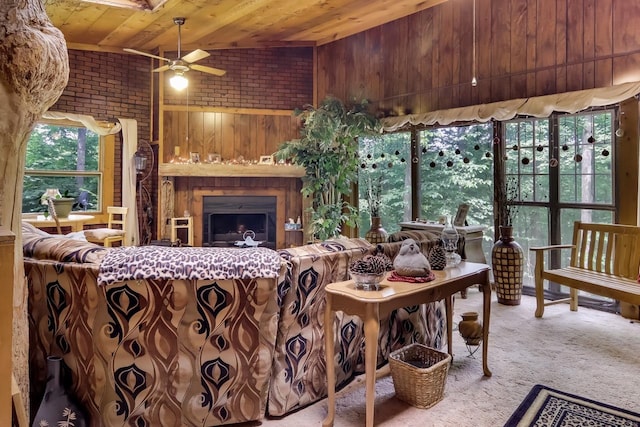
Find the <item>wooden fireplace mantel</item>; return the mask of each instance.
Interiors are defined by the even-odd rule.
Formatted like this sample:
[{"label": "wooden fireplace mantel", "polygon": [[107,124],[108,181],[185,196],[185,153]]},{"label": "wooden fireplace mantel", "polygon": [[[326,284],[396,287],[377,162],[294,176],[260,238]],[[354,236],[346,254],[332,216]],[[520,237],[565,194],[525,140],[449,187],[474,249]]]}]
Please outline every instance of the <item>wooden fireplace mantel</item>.
[{"label": "wooden fireplace mantel", "polygon": [[158,172],[160,177],[177,177],[181,176],[196,177],[272,177],[299,178],[305,175],[305,171],[302,167],[290,165],[239,164],[228,164],[196,163],[192,164],[184,163],[162,163],[158,165]]},{"label": "wooden fireplace mantel", "polygon": [[[204,220],[203,215],[203,200],[205,196],[232,196],[255,195],[255,190],[237,189],[221,189],[195,188],[193,192],[193,211],[194,223],[201,225]],[[260,195],[265,196],[276,196],[276,219],[277,223],[276,234],[276,248],[282,248],[286,247],[284,226],[285,222],[285,191],[281,189],[265,189],[260,191]],[[196,227],[195,234],[195,238],[196,246],[202,246],[203,242],[202,227]]]}]

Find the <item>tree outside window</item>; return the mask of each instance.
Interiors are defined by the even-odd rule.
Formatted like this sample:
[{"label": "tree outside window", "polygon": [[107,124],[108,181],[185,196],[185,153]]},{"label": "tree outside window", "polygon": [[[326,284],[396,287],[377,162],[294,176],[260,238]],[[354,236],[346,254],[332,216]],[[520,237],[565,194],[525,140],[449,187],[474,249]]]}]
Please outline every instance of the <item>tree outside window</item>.
[{"label": "tree outside window", "polygon": [[38,123],[32,132],[27,146],[23,194],[22,212],[39,212],[43,210],[40,200],[43,193],[49,188],[57,188],[61,194],[76,198],[75,211],[95,211],[100,210],[100,192],[102,176],[100,170],[100,136],[83,127],[53,125],[45,123]]}]

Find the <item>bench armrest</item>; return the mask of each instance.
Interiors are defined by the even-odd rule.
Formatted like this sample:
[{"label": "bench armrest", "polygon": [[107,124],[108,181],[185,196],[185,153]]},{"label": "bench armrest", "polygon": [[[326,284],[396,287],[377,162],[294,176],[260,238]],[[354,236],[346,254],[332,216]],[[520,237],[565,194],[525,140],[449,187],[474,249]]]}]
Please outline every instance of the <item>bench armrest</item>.
[{"label": "bench armrest", "polygon": [[543,251],[557,249],[568,249],[576,247],[574,246],[576,245],[568,244],[563,244],[561,245],[553,245],[534,247],[530,247],[529,250],[532,251]]}]

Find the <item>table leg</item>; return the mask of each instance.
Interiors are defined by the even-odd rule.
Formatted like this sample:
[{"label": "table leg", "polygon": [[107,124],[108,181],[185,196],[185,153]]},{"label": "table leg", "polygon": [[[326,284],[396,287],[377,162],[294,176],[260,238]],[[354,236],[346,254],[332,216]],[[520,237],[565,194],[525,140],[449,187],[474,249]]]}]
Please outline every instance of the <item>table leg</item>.
[{"label": "table leg", "polygon": [[445,299],[445,305],[447,328],[447,334],[448,350],[449,356],[450,354],[453,360],[452,342],[453,336],[452,330],[453,328],[453,295],[449,294]]},{"label": "table leg", "polygon": [[483,298],[483,343],[482,341],[483,353],[482,358],[484,375],[488,377],[492,377],[492,373],[489,369],[487,360],[488,350],[488,341],[490,320],[491,298],[491,288],[488,276],[486,273],[486,281],[482,284]]},{"label": "table leg", "polygon": [[323,427],[332,427],[334,423],[335,413],[335,385],[336,379],[334,362],[335,364],[335,356],[333,330],[333,322],[334,314],[331,307],[332,303],[331,294],[326,294],[326,304],[324,316],[325,349],[326,361],[326,369],[328,393],[327,406],[328,404],[328,412],[326,417],[323,422]]},{"label": "table leg", "polygon": [[365,368],[366,390],[366,427],[373,427],[374,423],[376,369],[378,337],[380,328],[379,323],[379,313],[377,304],[366,304],[366,317],[364,321],[365,343]]}]

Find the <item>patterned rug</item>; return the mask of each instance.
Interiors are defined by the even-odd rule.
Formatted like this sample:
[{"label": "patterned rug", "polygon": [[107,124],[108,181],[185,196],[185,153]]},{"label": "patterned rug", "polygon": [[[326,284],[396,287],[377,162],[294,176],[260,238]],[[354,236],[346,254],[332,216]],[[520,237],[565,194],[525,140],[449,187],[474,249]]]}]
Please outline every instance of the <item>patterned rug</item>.
[{"label": "patterned rug", "polygon": [[524,400],[505,424],[505,427],[522,427],[526,426],[547,427],[575,427],[579,426],[602,427],[616,427],[620,426],[629,427],[640,427],[640,414],[625,410],[620,408],[549,388],[542,385],[535,385]]}]

